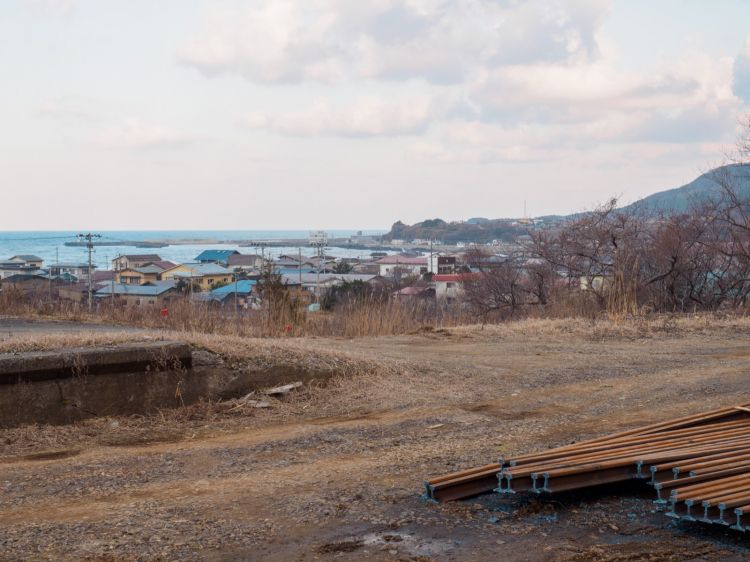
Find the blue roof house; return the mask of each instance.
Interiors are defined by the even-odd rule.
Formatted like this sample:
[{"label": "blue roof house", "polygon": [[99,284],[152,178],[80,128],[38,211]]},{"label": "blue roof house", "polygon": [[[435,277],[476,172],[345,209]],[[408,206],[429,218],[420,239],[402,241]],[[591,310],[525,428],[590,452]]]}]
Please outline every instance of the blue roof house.
[{"label": "blue roof house", "polygon": [[195,257],[195,262],[204,263],[213,263],[227,265],[229,256],[240,254],[237,250],[205,250]]}]

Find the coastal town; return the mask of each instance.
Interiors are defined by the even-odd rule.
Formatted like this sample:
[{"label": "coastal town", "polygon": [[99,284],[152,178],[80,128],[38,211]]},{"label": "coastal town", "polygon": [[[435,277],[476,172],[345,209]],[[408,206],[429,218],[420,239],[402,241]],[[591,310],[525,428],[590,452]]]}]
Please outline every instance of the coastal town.
[{"label": "coastal town", "polygon": [[[522,268],[530,259],[521,244],[457,245],[448,246],[433,240],[389,240],[390,250],[384,252],[382,246],[363,257],[335,257],[326,253],[327,237],[323,231],[311,232],[305,248],[299,247],[296,253],[283,253],[272,257],[261,253],[243,253],[238,249],[206,249],[187,262],[175,263],[156,253],[129,253],[116,256],[105,269],[85,261],[46,263],[40,256],[25,254],[14,255],[0,261],[0,292],[13,292],[28,299],[46,299],[95,308],[102,305],[125,307],[154,307],[166,314],[170,303],[179,300],[233,312],[261,308],[263,299],[261,285],[272,279],[310,312],[319,311],[333,292],[344,287],[363,286],[396,299],[452,302],[460,296],[462,283],[482,267],[511,262]],[[477,263],[476,255],[481,247],[482,263]]]}]

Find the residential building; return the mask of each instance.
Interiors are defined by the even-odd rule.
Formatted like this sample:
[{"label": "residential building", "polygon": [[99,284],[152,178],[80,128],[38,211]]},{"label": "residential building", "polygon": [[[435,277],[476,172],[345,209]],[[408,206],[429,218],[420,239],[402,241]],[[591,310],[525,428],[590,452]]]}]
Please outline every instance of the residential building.
[{"label": "residential building", "polygon": [[154,283],[161,280],[162,274],[165,271],[154,265],[146,265],[146,266],[134,268],[128,268],[115,272],[115,282],[121,284],[142,285],[148,283]]},{"label": "residential building", "polygon": [[293,270],[302,268],[305,262],[310,259],[308,256],[301,255],[295,256],[284,254],[282,254],[272,261],[272,266],[276,271],[283,270]]},{"label": "residential building", "polygon": [[393,296],[399,299],[429,299],[434,297],[435,293],[435,288],[424,286],[409,286],[394,292]]},{"label": "residential building", "polygon": [[248,272],[251,271],[259,271],[263,265],[263,259],[261,256],[253,254],[241,254],[237,253],[229,256],[227,260],[227,266],[230,270],[235,271],[240,270]]},{"label": "residential building", "polygon": [[428,272],[435,274],[446,274],[455,273],[457,266],[457,260],[456,256],[442,255],[438,253],[433,253],[428,256]]},{"label": "residential building", "polygon": [[255,290],[258,281],[242,279],[234,282],[206,293],[198,293],[193,295],[194,300],[224,305],[232,307],[236,305],[244,309],[249,308],[258,303],[258,297]]},{"label": "residential building", "polygon": [[112,260],[113,269],[117,271],[132,268],[142,267],[150,263],[161,261],[161,257],[157,254],[130,254],[128,255],[121,255]]},{"label": "residential building", "polygon": [[157,267],[163,271],[170,269],[174,267],[179,264],[166,260],[160,260],[158,261],[149,262],[143,265],[143,267],[152,266]]},{"label": "residential building", "polygon": [[215,250],[205,250],[198,255],[194,260],[195,262],[200,263],[209,264],[211,263],[226,266],[228,263],[229,256],[240,254],[237,250],[225,250],[221,249]]},{"label": "residential building", "polygon": [[93,271],[93,283],[97,284],[105,282],[112,282],[116,276],[116,272],[112,270],[102,270],[98,271]]},{"label": "residential building", "polygon": [[163,272],[161,275],[162,281],[173,280],[180,280],[189,281],[198,286],[204,291],[212,290],[216,285],[229,283],[233,281],[233,273],[229,269],[214,263],[186,263],[174,267]]},{"label": "residential building", "polygon": [[331,272],[336,264],[336,259],[331,257],[322,256],[321,258],[315,257],[306,259],[301,266],[304,268],[309,268],[315,271],[327,272]]},{"label": "residential building", "polygon": [[43,259],[35,255],[17,255],[12,257],[7,261],[21,263],[27,267],[35,269],[41,269],[43,266]]},{"label": "residential building", "polygon": [[383,279],[377,275],[355,274],[351,273],[347,274],[323,273],[319,274],[315,273],[309,273],[282,275],[282,280],[300,284],[301,287],[314,294],[319,285],[322,294],[327,293],[332,287],[339,286],[345,283],[360,282],[371,284],[377,283]]},{"label": "residential building", "polygon": [[99,301],[106,299],[113,299],[117,305],[132,306],[155,306],[162,307],[169,303],[177,294],[176,284],[172,281],[160,281],[153,284],[142,285],[122,284],[105,284],[95,292],[94,296]]},{"label": "residential building", "polygon": [[5,261],[0,261],[0,279],[5,279],[12,276],[19,275],[27,275],[39,273],[40,269],[24,264],[23,262],[17,261],[3,260]]},{"label": "residential building", "polygon": [[[2,287],[5,289],[11,287],[25,294],[36,293],[48,293],[52,286],[51,283],[54,282],[56,286],[60,281],[52,281],[45,275],[41,275],[37,273],[18,273],[8,276],[2,279]],[[32,269],[37,272],[40,270]]]},{"label": "residential building", "polygon": [[[89,267],[87,263],[58,263],[54,264],[50,264],[47,268],[51,276],[58,276],[66,274],[71,275],[80,280],[84,280],[88,278]],[[92,273],[96,269],[96,265],[92,264]]]},{"label": "residential building", "polygon": [[380,267],[377,263],[373,262],[361,262],[353,266],[352,273],[366,274],[379,275],[380,273]]},{"label": "residential building", "polygon": [[[77,303],[82,303],[87,301],[88,295],[88,284],[84,282],[76,282],[72,283],[64,284],[58,288],[58,294],[60,299],[71,301]],[[103,285],[96,285],[97,289]]]},{"label": "residential building", "polygon": [[458,274],[437,274],[432,276],[432,281],[435,291],[435,297],[439,300],[445,300],[450,301],[455,300],[461,297],[463,290],[463,283],[468,280],[475,278],[478,274],[466,273],[460,273]]},{"label": "residential building", "polygon": [[417,276],[422,275],[428,272],[428,257],[408,257],[396,255],[382,257],[376,261],[380,268],[379,275],[385,277],[395,277],[401,275],[410,275]]}]

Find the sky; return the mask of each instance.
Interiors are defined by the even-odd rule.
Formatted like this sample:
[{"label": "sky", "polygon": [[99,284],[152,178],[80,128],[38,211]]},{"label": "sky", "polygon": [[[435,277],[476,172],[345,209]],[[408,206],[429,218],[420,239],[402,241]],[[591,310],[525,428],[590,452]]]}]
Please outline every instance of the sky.
[{"label": "sky", "polygon": [[560,214],[589,209],[615,195],[625,204],[651,193],[683,185],[722,161],[736,141],[750,108],[750,3],[743,0],[546,0],[124,0],[0,0],[0,209],[0,230],[319,229],[388,229],[397,219],[410,224],[427,218],[518,217]]}]

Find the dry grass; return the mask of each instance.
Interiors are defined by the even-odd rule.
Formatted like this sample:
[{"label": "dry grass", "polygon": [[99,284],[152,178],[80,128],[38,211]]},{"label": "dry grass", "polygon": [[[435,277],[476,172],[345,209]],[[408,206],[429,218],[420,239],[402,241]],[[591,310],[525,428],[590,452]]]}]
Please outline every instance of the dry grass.
[{"label": "dry grass", "polygon": [[[518,391],[534,380],[563,383],[570,378],[570,364],[579,363],[580,375],[584,377],[620,376],[638,361],[647,361],[634,350],[689,349],[693,341],[709,347],[743,339],[750,331],[750,317],[701,315],[687,316],[589,321],[578,319],[552,320],[529,319],[498,325],[476,325],[421,332],[417,335],[347,340],[339,338],[247,338],[190,332],[170,332],[22,335],[0,340],[0,349],[7,352],[159,338],[181,340],[221,356],[228,368],[240,373],[280,369],[301,372],[333,374],[322,381],[309,383],[281,399],[267,398],[272,408],[237,407],[236,402],[204,402],[151,415],[90,419],[67,427],[30,426],[0,431],[0,443],[6,456],[32,451],[100,445],[123,445],[187,439],[247,427],[258,427],[318,418],[348,418],[394,415],[411,410],[460,409],[490,396]],[[622,393],[635,392],[637,386],[624,388]]]},{"label": "dry grass", "polygon": [[646,338],[658,335],[683,335],[726,331],[750,333],[750,317],[744,315],[700,313],[698,314],[686,314],[619,317],[585,318],[527,318],[501,324],[481,325],[465,325],[449,328],[452,333],[494,338],[519,338],[534,337],[555,338],[575,336],[594,341],[604,339],[631,339]]},{"label": "dry grass", "polygon": [[0,293],[0,314],[30,318],[43,318],[80,322],[105,323],[152,329],[221,334],[247,337],[318,336],[365,337],[408,333],[425,326],[436,328],[457,325],[473,321],[472,315],[462,307],[442,307],[428,301],[367,298],[351,300],[336,306],[333,311],[309,313],[301,302],[296,304],[285,301],[273,310],[249,310],[237,315],[230,305],[224,308],[196,303],[183,299],[176,299],[168,305],[168,316],[163,316],[158,307],[111,307],[109,302],[103,302],[93,312],[89,312],[85,305],[24,295],[10,290],[7,294]]},{"label": "dry grass", "polygon": [[56,350],[73,347],[83,347],[112,345],[125,343],[164,340],[165,336],[161,334],[144,334],[112,331],[112,332],[66,333],[26,333],[9,335],[0,333],[0,353],[19,353],[23,352]]},{"label": "dry grass", "polygon": [[[144,341],[179,340],[220,355],[230,361],[239,361],[259,369],[265,369],[279,365],[316,370],[343,370],[350,375],[348,364],[353,354],[338,349],[345,349],[347,340],[364,336],[357,334],[320,338],[313,336],[297,337],[257,337],[205,332],[198,330],[145,330],[134,332],[117,331],[114,327],[112,331],[91,332],[79,331],[67,333],[45,332],[10,334],[0,333],[0,353],[49,350]],[[594,341],[602,339],[631,339],[651,337],[655,335],[681,335],[722,331],[750,333],[750,315],[698,313],[688,314],[591,318],[526,318],[498,324],[466,324],[434,327],[415,324],[410,333],[439,334],[443,332],[479,338],[522,339],[532,337],[554,338],[575,336]],[[386,335],[398,335],[382,329]]]}]

